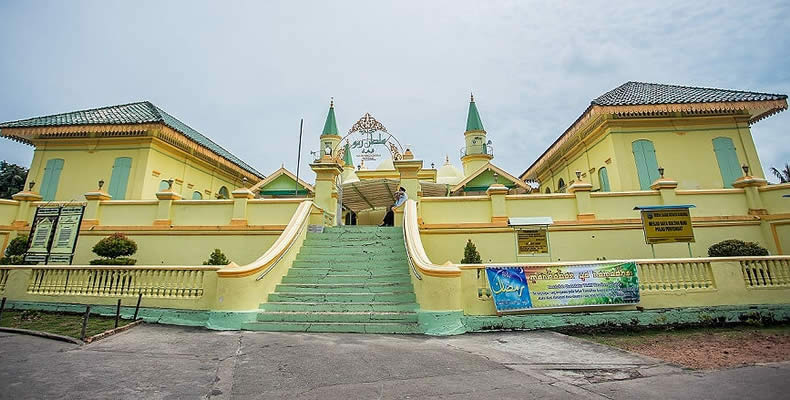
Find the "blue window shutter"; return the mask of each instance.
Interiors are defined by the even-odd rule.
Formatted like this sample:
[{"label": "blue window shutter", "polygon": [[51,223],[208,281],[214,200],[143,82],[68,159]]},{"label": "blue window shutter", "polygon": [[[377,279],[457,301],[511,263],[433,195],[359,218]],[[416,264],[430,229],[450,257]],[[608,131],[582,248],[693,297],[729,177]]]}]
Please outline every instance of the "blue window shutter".
[{"label": "blue window shutter", "polygon": [[46,164],[40,193],[44,201],[50,201],[55,200],[59,179],[64,163],[64,159],[49,159]]},{"label": "blue window shutter", "polygon": [[607,169],[605,167],[601,167],[598,171],[599,180],[600,186],[600,190],[603,192],[610,192],[610,188]]},{"label": "blue window shutter", "polygon": [[655,150],[652,141],[641,139],[632,143],[632,149],[637,169],[640,186],[640,190],[649,190],[652,183],[659,178],[658,167]]},{"label": "blue window shutter", "polygon": [[169,182],[166,180],[161,180],[159,186],[158,190],[159,192],[166,191],[169,187]]},{"label": "blue window shutter", "polygon": [[720,137],[713,139],[713,145],[722,178],[724,188],[732,188],[732,183],[743,174],[732,139],[725,137]]},{"label": "blue window shutter", "polygon": [[121,157],[115,159],[110,180],[109,189],[109,193],[112,197],[113,200],[123,200],[125,198],[131,166],[132,159],[128,157]]},{"label": "blue window shutter", "polygon": [[224,199],[228,199],[230,198],[228,189],[224,186],[222,186],[219,190],[218,192],[220,196],[220,198]]}]

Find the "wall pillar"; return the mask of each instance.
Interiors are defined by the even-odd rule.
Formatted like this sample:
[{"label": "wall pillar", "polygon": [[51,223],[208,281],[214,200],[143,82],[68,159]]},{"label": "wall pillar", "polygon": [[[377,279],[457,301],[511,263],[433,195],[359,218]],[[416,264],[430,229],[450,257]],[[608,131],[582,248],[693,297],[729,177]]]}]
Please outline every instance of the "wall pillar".
[{"label": "wall pillar", "polygon": [[592,190],[592,184],[578,180],[568,187],[568,192],[575,195],[577,215],[577,220],[581,221],[584,220],[596,220],[595,210],[593,208],[590,193]]},{"label": "wall pillar", "polygon": [[491,208],[491,223],[498,226],[508,226],[508,219],[506,205],[506,199],[505,197],[509,190],[508,188],[503,185],[495,182],[494,184],[490,185],[486,192],[490,200]]},{"label": "wall pillar", "polygon": [[84,194],[87,203],[82,221],[81,228],[86,229],[100,224],[101,214],[100,206],[102,201],[111,200],[112,196],[105,192],[100,188],[93,192],[88,192]]},{"label": "wall pillar", "polygon": [[247,210],[248,200],[254,198],[255,196],[253,192],[247,188],[240,188],[235,190],[231,194],[234,202],[233,205],[233,211],[232,218],[230,222],[231,225],[238,225],[247,226]]},{"label": "wall pillar", "polygon": [[[310,165],[311,169],[316,173],[315,194],[314,200],[315,204],[325,212],[332,215],[336,214],[338,207],[337,178],[343,169],[337,160],[325,155],[318,161]],[[332,220],[337,220],[337,217]]]},{"label": "wall pillar", "polygon": [[13,200],[19,201],[19,205],[15,219],[12,223],[12,227],[23,227],[28,225],[28,219],[32,202],[41,201],[42,197],[39,193],[32,191],[32,184],[29,190],[18,192],[12,196]]},{"label": "wall pillar", "polygon": [[664,178],[663,176],[651,184],[650,188],[653,190],[658,190],[660,194],[662,201],[662,205],[671,205],[678,204],[675,191],[678,185],[678,182],[670,179]]},{"label": "wall pillar", "polygon": [[156,226],[171,226],[171,214],[172,204],[174,200],[180,200],[182,197],[178,194],[172,191],[172,183],[171,187],[164,191],[156,193],[156,196],[159,201],[156,218],[153,224]]},{"label": "wall pillar", "polygon": [[400,176],[400,186],[405,187],[409,199],[412,199],[419,203],[419,200],[422,195],[421,187],[418,178],[418,174],[421,170],[423,165],[423,160],[415,160],[411,151],[408,149],[404,152],[402,160],[397,160],[393,162],[395,168],[398,172]]},{"label": "wall pillar", "polygon": [[745,192],[748,208],[749,206],[748,214],[753,215],[767,215],[768,213],[762,201],[761,195],[758,189],[767,185],[767,180],[757,177],[746,175],[739,178],[733,183],[733,187],[738,188],[743,188]]}]

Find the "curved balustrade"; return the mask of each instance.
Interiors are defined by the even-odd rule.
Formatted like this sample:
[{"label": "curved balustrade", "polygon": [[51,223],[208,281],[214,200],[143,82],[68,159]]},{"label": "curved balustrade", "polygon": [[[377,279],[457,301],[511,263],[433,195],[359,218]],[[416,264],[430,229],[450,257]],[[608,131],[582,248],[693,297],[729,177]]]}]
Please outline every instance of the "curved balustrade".
[{"label": "curved balustrade", "polygon": [[407,253],[413,266],[424,275],[440,277],[460,277],[461,271],[457,265],[441,265],[433,264],[425,253],[419,232],[419,227],[417,219],[417,203],[413,200],[408,200],[405,205],[404,216],[404,231]]}]

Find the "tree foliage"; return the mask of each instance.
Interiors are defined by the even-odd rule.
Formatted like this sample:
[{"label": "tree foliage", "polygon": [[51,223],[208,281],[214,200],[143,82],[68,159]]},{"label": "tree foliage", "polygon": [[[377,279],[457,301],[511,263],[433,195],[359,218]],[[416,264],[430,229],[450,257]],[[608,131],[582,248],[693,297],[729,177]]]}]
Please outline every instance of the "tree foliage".
[{"label": "tree foliage", "polygon": [[786,183],[790,182],[790,163],[786,163],[783,169],[781,170],[776,169],[778,168],[773,167],[770,169],[773,174],[780,180],[780,183]]},{"label": "tree foliage", "polygon": [[18,265],[23,263],[23,257],[27,249],[28,235],[20,235],[10,241],[4,252],[4,256],[0,258],[0,265]]},{"label": "tree foliage", "polygon": [[93,252],[103,258],[90,261],[91,265],[132,265],[136,263],[136,260],[127,257],[137,252],[137,244],[132,240],[128,238],[122,233],[115,233],[102,239],[94,245]]},{"label": "tree foliage", "polygon": [[210,255],[208,260],[203,262],[203,265],[226,265],[230,263],[230,262],[224,254],[220,249],[215,249]]},{"label": "tree foliage", "polygon": [[12,195],[24,190],[24,184],[29,170],[21,166],[4,161],[0,161],[0,198],[7,199],[11,199]]},{"label": "tree foliage", "polygon": [[464,251],[464,256],[460,263],[464,264],[482,264],[482,259],[473,242],[469,239],[466,244]]},{"label": "tree foliage", "polygon": [[725,257],[748,256],[768,256],[769,254],[768,250],[754,242],[746,242],[735,239],[729,239],[713,244],[708,250],[708,255],[711,257]]}]

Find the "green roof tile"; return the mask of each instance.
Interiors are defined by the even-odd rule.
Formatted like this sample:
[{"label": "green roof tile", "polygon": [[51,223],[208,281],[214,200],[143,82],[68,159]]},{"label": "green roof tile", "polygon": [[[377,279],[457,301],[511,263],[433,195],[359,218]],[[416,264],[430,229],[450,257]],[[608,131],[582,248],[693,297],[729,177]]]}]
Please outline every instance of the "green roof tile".
[{"label": "green roof tile", "polygon": [[469,107],[467,120],[466,131],[482,131],[484,130],[482,122],[480,117],[473,97],[472,96]]},{"label": "green roof tile", "polygon": [[205,136],[151,103],[147,101],[133,103],[97,108],[7,122],[0,124],[0,129],[5,128],[87,125],[119,125],[153,123],[161,123],[181,133],[191,140],[245,170],[263,179],[264,175]]},{"label": "green roof tile", "polygon": [[338,130],[335,115],[333,101],[330,105],[330,108],[326,120],[321,136],[330,135],[338,135]]},{"label": "green roof tile", "polygon": [[591,104],[605,106],[636,105],[667,104],[723,102],[758,101],[787,99],[787,95],[710,88],[636,82],[630,81],[608,92],[593,100]]}]

